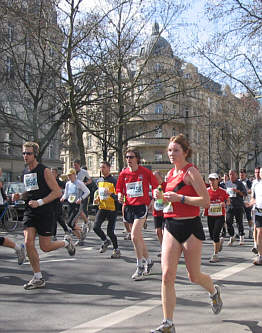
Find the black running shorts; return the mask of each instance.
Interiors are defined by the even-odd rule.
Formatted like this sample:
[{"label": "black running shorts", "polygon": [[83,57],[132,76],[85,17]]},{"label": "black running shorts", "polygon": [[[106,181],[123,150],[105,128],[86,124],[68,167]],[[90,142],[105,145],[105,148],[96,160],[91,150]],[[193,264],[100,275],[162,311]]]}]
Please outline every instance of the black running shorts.
[{"label": "black running shorts", "polygon": [[129,223],[133,223],[135,219],[142,219],[146,218],[148,211],[148,209],[146,205],[127,205],[125,206],[124,207],[124,221]]},{"label": "black running shorts", "polygon": [[171,218],[166,218],[165,221],[165,227],[178,242],[182,244],[183,243],[193,234],[194,236],[200,240],[205,240],[205,236],[202,223],[200,218],[199,216],[191,219],[182,219],[182,220]]},{"label": "black running shorts", "polygon": [[262,216],[256,215],[255,216],[255,224],[257,228],[262,228]]},{"label": "black running shorts", "polygon": [[154,219],[154,223],[155,229],[159,229],[159,228],[163,229],[164,225],[164,216],[154,216],[153,219]]},{"label": "black running shorts", "polygon": [[39,235],[48,237],[53,235],[54,225],[55,221],[54,210],[49,210],[44,212],[46,213],[42,215],[38,214],[32,215],[34,214],[28,214],[28,215],[25,213],[23,221],[24,223],[24,229],[31,227],[34,227]]}]

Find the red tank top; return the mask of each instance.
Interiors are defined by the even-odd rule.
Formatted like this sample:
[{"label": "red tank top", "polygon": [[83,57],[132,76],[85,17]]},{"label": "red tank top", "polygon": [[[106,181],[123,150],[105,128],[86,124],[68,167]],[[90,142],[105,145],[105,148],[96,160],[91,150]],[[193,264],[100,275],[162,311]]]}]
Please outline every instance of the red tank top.
[{"label": "red tank top", "polygon": [[[174,176],[173,175],[174,169],[171,169],[167,180],[167,184],[164,192],[172,191],[186,196],[199,197],[199,196],[194,189],[192,185],[187,185],[183,181],[188,169],[195,165],[189,163],[182,169],[181,169],[180,173]],[[200,215],[200,207],[194,206],[179,202],[172,202],[172,211],[167,211],[169,212],[164,213],[164,217],[167,218],[172,217],[170,218],[192,217]]]}]

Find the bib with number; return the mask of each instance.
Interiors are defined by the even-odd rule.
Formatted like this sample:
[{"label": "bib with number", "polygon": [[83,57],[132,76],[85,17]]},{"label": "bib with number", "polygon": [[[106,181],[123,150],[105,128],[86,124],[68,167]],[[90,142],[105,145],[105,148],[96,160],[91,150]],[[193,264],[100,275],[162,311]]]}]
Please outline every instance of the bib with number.
[{"label": "bib with number", "polygon": [[134,182],[126,183],[126,193],[128,197],[132,198],[139,197],[143,197],[143,186],[142,181],[136,181],[138,182]]},{"label": "bib with number", "polygon": [[220,203],[216,203],[214,204],[210,204],[210,206],[208,210],[208,215],[211,216],[221,216],[222,214],[222,207]]},{"label": "bib with number", "polygon": [[99,187],[98,192],[99,190],[99,194],[100,200],[106,200],[109,196],[108,189],[104,187]]},{"label": "bib with number", "polygon": [[76,200],[76,195],[71,195],[73,194],[69,195],[68,200],[69,203],[74,203]]},{"label": "bib with number", "polygon": [[164,204],[163,203],[159,203],[156,199],[154,202],[154,209],[157,211],[162,211],[164,208]]},{"label": "bib with number", "polygon": [[39,188],[37,178],[37,173],[29,173],[24,175],[24,183],[26,191],[30,191],[39,190]]},{"label": "bib with number", "polygon": [[232,190],[237,187],[233,187],[235,188],[229,188],[225,189],[227,190],[227,192],[231,198],[234,197],[236,197],[236,192]]}]

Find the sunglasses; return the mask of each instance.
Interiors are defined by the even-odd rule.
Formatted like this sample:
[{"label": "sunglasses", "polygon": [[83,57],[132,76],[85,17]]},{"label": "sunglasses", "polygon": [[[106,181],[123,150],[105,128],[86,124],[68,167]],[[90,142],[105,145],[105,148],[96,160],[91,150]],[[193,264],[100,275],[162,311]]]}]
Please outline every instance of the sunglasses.
[{"label": "sunglasses", "polygon": [[133,159],[137,156],[133,156],[127,155],[129,156],[125,156],[126,159]]},{"label": "sunglasses", "polygon": [[35,154],[32,152],[23,152],[22,155],[30,155],[28,156]]}]

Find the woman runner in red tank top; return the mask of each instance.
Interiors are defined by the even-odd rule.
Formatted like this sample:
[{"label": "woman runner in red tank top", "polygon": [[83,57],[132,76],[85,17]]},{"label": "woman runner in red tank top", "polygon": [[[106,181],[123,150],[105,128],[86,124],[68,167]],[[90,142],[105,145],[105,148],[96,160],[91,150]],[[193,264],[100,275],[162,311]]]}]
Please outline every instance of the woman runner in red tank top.
[{"label": "woman runner in red tank top", "polygon": [[[215,314],[219,313],[222,307],[222,301],[220,297],[220,288],[214,285],[209,275],[204,274],[200,272],[202,241],[205,237],[201,221],[199,215],[200,207],[208,208],[210,202],[208,193],[202,177],[196,167],[189,163],[187,160],[191,155],[192,151],[186,138],[183,133],[171,138],[168,147],[168,154],[170,161],[175,167],[168,174],[164,197],[164,210],[165,224],[162,247],[162,295],[163,321],[161,325],[151,333],[175,333],[175,327],[173,321],[173,315],[176,302],[175,286],[177,267],[180,257],[183,252],[189,277],[191,281],[200,285],[209,292],[211,299],[211,305],[212,309]],[[161,194],[156,188],[154,191],[154,198],[158,199]]]}]

